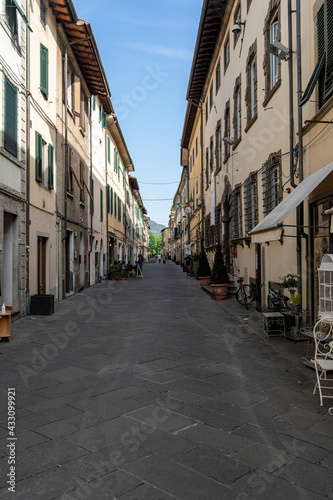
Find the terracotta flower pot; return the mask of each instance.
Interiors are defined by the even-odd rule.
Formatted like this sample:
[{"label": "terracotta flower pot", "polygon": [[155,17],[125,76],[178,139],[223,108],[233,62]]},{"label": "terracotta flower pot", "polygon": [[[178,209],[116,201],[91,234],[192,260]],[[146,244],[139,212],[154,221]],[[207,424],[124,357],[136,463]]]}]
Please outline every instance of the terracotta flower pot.
[{"label": "terracotta flower pot", "polygon": [[216,300],[223,300],[227,299],[228,289],[228,284],[211,284],[213,297]]},{"label": "terracotta flower pot", "polygon": [[208,286],[210,281],[210,276],[202,277],[200,276],[199,278],[201,287],[206,286]]}]

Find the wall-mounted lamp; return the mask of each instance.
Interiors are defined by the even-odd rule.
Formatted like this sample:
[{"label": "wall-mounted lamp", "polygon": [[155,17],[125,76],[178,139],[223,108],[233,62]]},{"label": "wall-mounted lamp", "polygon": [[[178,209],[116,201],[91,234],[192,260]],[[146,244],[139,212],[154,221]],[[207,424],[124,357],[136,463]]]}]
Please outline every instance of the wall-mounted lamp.
[{"label": "wall-mounted lamp", "polygon": [[268,51],[279,59],[282,60],[288,60],[290,57],[288,48],[284,46],[281,42],[277,41],[275,41],[268,46]]},{"label": "wall-mounted lamp", "polygon": [[236,34],[234,35],[239,35],[241,32],[241,26],[244,26],[245,28],[246,21],[242,22],[241,23],[240,19],[237,19],[235,24],[234,25],[232,29],[232,33]]},{"label": "wall-mounted lamp", "polygon": [[234,144],[234,140],[233,139],[226,136],[222,138],[223,142],[229,145],[233,145]]}]

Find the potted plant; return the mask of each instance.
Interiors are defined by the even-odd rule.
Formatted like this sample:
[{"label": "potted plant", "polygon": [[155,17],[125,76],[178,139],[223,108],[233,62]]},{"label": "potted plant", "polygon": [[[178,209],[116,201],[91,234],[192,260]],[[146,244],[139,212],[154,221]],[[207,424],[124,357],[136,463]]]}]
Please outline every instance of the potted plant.
[{"label": "potted plant", "polygon": [[207,257],[205,250],[203,249],[200,253],[199,258],[198,275],[198,279],[199,277],[201,287],[209,285],[211,270]]},{"label": "potted plant", "polygon": [[118,263],[116,264],[112,264],[110,267],[110,273],[109,273],[111,281],[112,280],[122,280],[123,270],[123,268],[122,263]]},{"label": "potted plant", "polygon": [[291,299],[292,305],[291,303],[291,308],[295,315],[300,314],[301,310],[302,298],[301,294],[295,294],[297,295],[293,295]]},{"label": "potted plant", "polygon": [[219,243],[216,248],[214,259],[213,267],[211,275],[211,284],[213,295],[214,300],[223,300],[227,298],[229,278],[226,266],[225,267],[221,246]]},{"label": "potted plant", "polygon": [[295,274],[291,273],[289,273],[282,277],[281,276],[282,281],[280,285],[283,289],[287,289],[290,293],[291,299],[293,299],[293,297],[299,285],[299,276]]}]

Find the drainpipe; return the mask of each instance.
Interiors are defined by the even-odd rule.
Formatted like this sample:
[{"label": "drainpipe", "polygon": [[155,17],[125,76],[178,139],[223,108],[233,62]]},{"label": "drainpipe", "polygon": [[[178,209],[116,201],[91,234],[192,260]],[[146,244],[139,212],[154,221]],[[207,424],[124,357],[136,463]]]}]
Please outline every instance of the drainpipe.
[{"label": "drainpipe", "polygon": [[[27,314],[30,315],[30,291],[29,268],[30,235],[30,30],[26,27],[26,97],[27,95],[26,104],[26,302]],[[26,0],[26,16],[29,23],[30,17],[30,1]]]},{"label": "drainpipe", "polygon": [[[299,160],[299,182],[303,182],[303,137],[302,126],[303,122],[301,102],[302,92],[302,72],[301,49],[302,51],[301,42],[301,13],[300,0],[296,0],[296,18],[297,40],[297,80],[298,102],[298,126]],[[297,273],[300,276],[299,283],[298,293],[302,295],[302,236],[307,238],[302,227],[304,218],[304,206],[303,202],[297,207]]]},{"label": "drainpipe", "polygon": [[290,185],[294,188],[297,186],[294,179],[294,139],[293,134],[294,128],[293,89],[293,53],[292,20],[292,0],[288,0],[288,33],[289,55],[288,65],[289,67],[289,132],[290,154]]},{"label": "drainpipe", "polygon": [[[93,262],[93,214],[91,208],[90,211],[90,248],[89,271],[89,283],[91,286],[92,275],[91,277],[92,272]],[[92,172],[93,168],[92,155],[92,103],[92,97],[91,95],[90,102],[89,117],[90,139],[90,189],[91,191],[92,183]],[[91,201],[91,205],[92,207],[93,200],[92,198]],[[92,197],[93,197],[93,193],[90,193]]]},{"label": "drainpipe", "polygon": [[67,112],[68,104],[68,83],[67,79],[68,63],[68,42],[65,45],[64,70],[64,91],[65,97],[64,101],[65,113],[65,177],[64,200],[64,231],[65,253],[65,293],[67,292],[68,274],[69,270],[67,264],[67,247],[68,243],[67,238],[67,202],[68,180],[68,115],[68,110]]}]

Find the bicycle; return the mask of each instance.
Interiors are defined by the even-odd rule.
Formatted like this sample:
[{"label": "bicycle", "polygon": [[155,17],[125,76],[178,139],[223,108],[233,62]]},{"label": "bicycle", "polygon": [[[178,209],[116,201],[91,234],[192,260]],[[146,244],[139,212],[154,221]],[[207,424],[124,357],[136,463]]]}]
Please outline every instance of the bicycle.
[{"label": "bicycle", "polygon": [[[276,311],[280,311],[288,308],[288,304],[289,298],[282,293],[281,290],[272,288],[272,282],[264,282],[260,287],[268,287],[267,294],[267,309],[272,309]],[[265,300],[266,298],[266,292],[264,292]],[[279,286],[279,283],[275,283],[276,286]]]},{"label": "bicycle", "polygon": [[244,283],[244,278],[240,276],[237,280],[239,287],[236,293],[236,298],[239,303],[243,305],[248,309],[248,304],[249,304],[253,301],[254,297],[254,291],[251,285],[245,284]]}]

